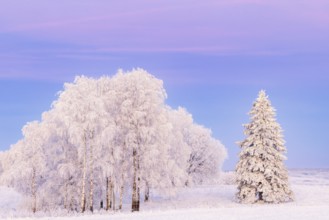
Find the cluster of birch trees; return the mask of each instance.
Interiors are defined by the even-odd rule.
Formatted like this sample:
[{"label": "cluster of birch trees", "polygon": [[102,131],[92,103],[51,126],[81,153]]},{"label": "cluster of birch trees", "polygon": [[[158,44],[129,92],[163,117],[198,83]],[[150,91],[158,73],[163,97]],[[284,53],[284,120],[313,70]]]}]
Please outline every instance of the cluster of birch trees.
[{"label": "cluster of birch trees", "polygon": [[152,191],[165,194],[171,194],[179,187],[199,184],[217,174],[226,156],[226,151],[223,145],[217,140],[213,138],[210,130],[193,122],[192,116],[183,108],[173,109],[165,104],[166,94],[161,81],[140,68],[126,73],[120,71],[112,77],[106,76],[96,79],[83,76],[77,77],[73,83],[66,83],[49,111],[43,113],[42,120],[28,123],[23,127],[23,138],[15,144],[7,151],[0,154],[0,183],[14,188],[28,197],[27,203],[33,212],[40,210],[64,209],[82,212],[102,208],[108,210],[121,210],[124,204],[131,204],[132,211],[138,211],[140,207],[140,201],[149,201]]}]

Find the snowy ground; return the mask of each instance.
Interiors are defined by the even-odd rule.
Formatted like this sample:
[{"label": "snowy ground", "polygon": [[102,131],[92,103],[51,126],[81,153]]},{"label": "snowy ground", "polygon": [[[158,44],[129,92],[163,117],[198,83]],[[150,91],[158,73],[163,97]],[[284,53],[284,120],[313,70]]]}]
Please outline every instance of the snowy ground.
[{"label": "snowy ground", "polygon": [[[144,220],[164,219],[169,220],[174,219],[185,220],[204,219],[202,220],[215,219],[248,219],[252,220],[263,219],[269,220],[274,219],[296,219],[300,220],[309,219],[329,219],[329,170],[294,170],[290,172],[290,178],[296,201],[291,203],[274,205],[259,204],[255,205],[247,205],[237,204],[234,200],[235,186],[231,185],[216,185],[204,186],[191,189],[182,189],[175,198],[165,198],[153,195],[152,202],[146,204],[142,204],[142,211],[138,213],[131,213],[127,211],[122,213],[103,213],[92,215],[50,218],[38,218],[41,220],[49,219],[58,220],[64,220],[68,219],[73,220],[83,219],[102,220],[108,219],[121,220],[125,219]],[[0,216],[7,216],[15,207],[19,199],[17,194],[12,191],[0,188]],[[26,219],[34,219],[31,217]],[[9,214],[15,216],[16,214]]]}]

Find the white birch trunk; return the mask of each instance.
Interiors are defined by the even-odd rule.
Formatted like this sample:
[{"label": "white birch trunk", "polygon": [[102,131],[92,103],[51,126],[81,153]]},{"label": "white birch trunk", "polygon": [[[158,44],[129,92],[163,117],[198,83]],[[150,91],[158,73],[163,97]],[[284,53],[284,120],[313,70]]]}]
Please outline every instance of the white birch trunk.
[{"label": "white birch trunk", "polygon": [[32,212],[35,213],[36,211],[36,198],[37,200],[36,195],[36,171],[35,167],[33,167],[32,172],[31,186],[32,202]]},{"label": "white birch trunk", "polygon": [[64,209],[68,209],[69,204],[68,203],[68,182],[70,180],[65,181],[65,188],[64,203]]},{"label": "white birch trunk", "polygon": [[140,195],[139,188],[139,184],[138,167],[138,163],[137,150],[135,149],[133,149],[133,181],[132,198],[132,212],[137,211],[139,211],[140,203],[140,198],[139,193]]},{"label": "white birch trunk", "polygon": [[113,206],[114,204],[114,200],[113,196],[114,192],[114,186],[112,180],[112,178],[111,177],[107,177],[106,184],[106,202],[107,202],[106,206],[106,210],[110,210]]},{"label": "white birch trunk", "polygon": [[110,202],[109,187],[109,180],[110,182],[109,177],[106,177],[106,210],[108,211],[110,208]]},{"label": "white birch trunk", "polygon": [[112,197],[111,195],[112,201],[112,206],[114,212],[115,210],[115,195],[114,188],[114,184],[112,183],[111,189],[112,193]]},{"label": "white birch trunk", "polygon": [[93,172],[94,161],[93,154],[93,147],[94,146],[90,145],[90,192],[89,203],[90,207],[89,207],[91,212],[93,212],[93,194],[94,186],[93,177],[94,179]]},{"label": "white birch trunk", "polygon": [[124,182],[123,181],[124,177],[123,176],[125,175],[122,174],[122,178],[120,190],[119,206],[119,210],[122,210],[123,199],[124,191]]},{"label": "white birch trunk", "polygon": [[145,190],[145,194],[144,201],[146,202],[150,201],[149,200],[150,191],[148,182],[146,182]]},{"label": "white birch trunk", "polygon": [[81,212],[85,212],[86,204],[86,196],[85,192],[86,178],[86,167],[87,169],[86,165],[87,143],[86,136],[84,133],[84,148],[83,165],[83,169],[82,184],[81,201]]}]

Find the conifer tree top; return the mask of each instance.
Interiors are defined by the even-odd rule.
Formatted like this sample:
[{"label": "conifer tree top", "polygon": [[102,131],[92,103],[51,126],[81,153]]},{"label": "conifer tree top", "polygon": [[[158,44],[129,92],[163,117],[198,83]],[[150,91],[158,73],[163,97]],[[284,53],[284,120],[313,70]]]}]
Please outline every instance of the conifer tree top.
[{"label": "conifer tree top", "polygon": [[266,91],[264,90],[260,90],[258,94],[259,99],[263,99],[266,98],[267,100],[268,96],[266,95]]}]

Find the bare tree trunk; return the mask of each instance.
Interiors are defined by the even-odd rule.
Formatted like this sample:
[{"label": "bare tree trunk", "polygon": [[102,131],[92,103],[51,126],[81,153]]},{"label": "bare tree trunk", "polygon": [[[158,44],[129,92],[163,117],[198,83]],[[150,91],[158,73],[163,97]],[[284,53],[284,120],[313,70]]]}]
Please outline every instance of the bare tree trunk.
[{"label": "bare tree trunk", "polygon": [[113,200],[114,186],[112,182],[112,178],[111,177],[107,177],[106,180],[106,199],[107,203],[106,208],[107,211],[111,209],[113,205]]},{"label": "bare tree trunk", "polygon": [[65,188],[64,203],[64,209],[68,209],[68,181],[70,180],[66,180],[65,183]]},{"label": "bare tree trunk", "polygon": [[138,206],[138,210],[139,212],[140,204],[140,178],[138,175],[137,182],[137,194]]},{"label": "bare tree trunk", "polygon": [[124,185],[123,178],[124,180],[124,176],[122,173],[122,178],[120,190],[119,206],[119,210],[122,210],[123,199],[124,191]]},{"label": "bare tree trunk", "polygon": [[86,168],[88,167],[86,167],[87,145],[86,134],[84,134],[84,148],[83,165],[83,170],[82,185],[81,202],[81,212],[85,212],[86,206],[86,196],[85,192],[86,182]]},{"label": "bare tree trunk", "polygon": [[37,200],[36,195],[36,171],[35,167],[33,167],[32,172],[31,188],[32,200],[32,212],[35,213],[36,211],[36,198]]},{"label": "bare tree trunk", "polygon": [[[89,204],[90,208],[89,206],[91,212],[93,212],[93,196],[94,184],[93,180],[94,182],[93,169],[94,164],[93,151],[93,147],[94,146],[90,145],[90,191]],[[93,134],[92,135],[93,137]]]},{"label": "bare tree trunk", "polygon": [[139,160],[140,162],[139,157],[139,155],[137,155],[137,177],[138,175],[137,182],[137,190],[138,206],[138,210],[139,212],[140,204],[140,179],[141,181],[140,176],[140,167]]},{"label": "bare tree trunk", "polygon": [[106,210],[108,211],[110,207],[110,202],[109,187],[109,177],[106,177]]},{"label": "bare tree trunk", "polygon": [[72,195],[71,198],[69,206],[69,210],[73,211],[74,207],[73,209],[74,199]]},{"label": "bare tree trunk", "polygon": [[115,207],[115,203],[114,198],[115,200],[114,195],[114,186],[113,181],[111,181],[110,186],[110,193],[109,191],[110,194],[109,195],[111,199],[110,200],[110,208],[113,208],[114,211]]},{"label": "bare tree trunk", "polygon": [[132,212],[137,211],[139,211],[139,204],[137,192],[137,184],[136,175],[134,174],[133,186],[132,197]]},{"label": "bare tree trunk", "polygon": [[115,210],[115,194],[114,189],[114,185],[112,182],[111,190],[112,188],[111,192],[112,190],[112,196],[111,197],[113,202],[112,203],[112,207],[114,212]]},{"label": "bare tree trunk", "polygon": [[150,201],[149,200],[150,191],[148,182],[146,182],[145,191],[145,196],[144,201],[146,202]]},{"label": "bare tree trunk", "polygon": [[140,198],[139,183],[140,179],[138,175],[138,163],[137,150],[135,149],[133,149],[133,181],[132,198],[132,212],[137,211],[139,211],[140,205]]},{"label": "bare tree trunk", "polygon": [[[122,163],[121,172],[120,190],[119,195],[119,204],[118,209],[121,210],[122,210],[123,204],[123,198],[124,194],[125,186],[124,187],[125,181],[124,181],[126,170],[127,170],[127,166],[125,162],[125,155],[123,155],[121,159],[121,165]],[[127,149],[126,145],[126,141],[124,141],[123,146],[123,150],[125,153]]]}]

